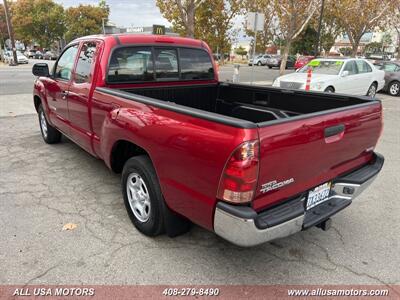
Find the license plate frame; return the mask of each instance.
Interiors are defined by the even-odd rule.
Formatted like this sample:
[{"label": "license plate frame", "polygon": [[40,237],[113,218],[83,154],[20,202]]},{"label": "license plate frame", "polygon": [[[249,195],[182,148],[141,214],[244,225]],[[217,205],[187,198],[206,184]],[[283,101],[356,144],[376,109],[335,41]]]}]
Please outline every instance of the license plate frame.
[{"label": "license plate frame", "polygon": [[307,211],[329,200],[332,183],[330,182],[326,182],[322,184],[309,191],[307,195],[306,208]]}]

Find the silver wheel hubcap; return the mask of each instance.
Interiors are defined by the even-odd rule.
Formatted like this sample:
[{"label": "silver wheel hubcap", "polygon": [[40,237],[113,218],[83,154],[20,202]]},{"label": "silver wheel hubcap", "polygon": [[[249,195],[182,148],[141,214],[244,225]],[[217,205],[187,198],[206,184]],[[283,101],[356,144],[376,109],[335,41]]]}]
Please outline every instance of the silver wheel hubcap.
[{"label": "silver wheel hubcap", "polygon": [[374,97],[376,93],[376,89],[375,85],[371,85],[371,87],[370,87],[368,92],[368,96],[373,97]]},{"label": "silver wheel hubcap", "polygon": [[145,183],[140,175],[136,173],[131,173],[128,177],[126,185],[126,190],[130,207],[135,217],[141,222],[145,222],[149,219],[150,215],[151,208],[149,192]]},{"label": "silver wheel hubcap", "polygon": [[394,84],[392,84],[390,88],[390,94],[393,95],[397,95],[399,92],[400,88],[400,84],[396,83]]},{"label": "silver wheel hubcap", "polygon": [[47,138],[48,128],[47,129],[47,124],[44,113],[45,112],[41,111],[39,116],[40,118],[40,124],[42,131],[44,137]]}]

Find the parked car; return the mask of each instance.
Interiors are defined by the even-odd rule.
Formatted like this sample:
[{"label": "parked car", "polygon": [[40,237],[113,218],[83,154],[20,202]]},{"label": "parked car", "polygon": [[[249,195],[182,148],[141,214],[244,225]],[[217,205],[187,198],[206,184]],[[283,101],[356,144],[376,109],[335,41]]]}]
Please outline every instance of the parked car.
[{"label": "parked car", "polygon": [[[193,222],[240,246],[251,246],[293,234],[317,225],[325,230],[329,229],[330,217],[349,205],[374,179],[382,167],[384,158],[373,151],[382,130],[382,106],[380,101],[363,97],[345,97],[341,95],[296,91],[290,93],[278,88],[219,83],[210,49],[204,42],[192,39],[154,35],[138,35],[123,34],[82,37],[67,45],[50,73],[47,63],[34,64],[33,71],[35,77],[33,101],[38,114],[40,130],[44,141],[50,144],[61,142],[61,134],[65,134],[92,155],[105,161],[106,165],[115,172],[122,173],[122,195],[128,214],[136,228],[145,235],[154,236],[165,232],[171,237],[188,231]],[[68,188],[68,180],[63,183]]]},{"label": "parked car", "polygon": [[267,54],[263,54],[265,55],[259,55],[254,58],[256,59],[250,58],[247,65],[252,66],[254,60],[254,64],[258,66],[265,66],[267,62],[267,59],[271,57],[271,55]]},{"label": "parked car", "polygon": [[43,54],[43,59],[48,60],[56,60],[58,57],[55,53],[51,51],[48,51]]},{"label": "parked car", "polygon": [[314,56],[300,56],[296,59],[294,67],[295,69],[296,70],[301,68],[315,58]]},{"label": "parked car", "polygon": [[340,59],[329,58],[325,59],[321,58],[313,60],[296,72],[279,77],[274,81],[273,86],[285,88],[300,89],[304,90],[306,86],[307,74],[308,70],[312,69],[312,75],[311,79],[310,90],[315,91],[328,92],[333,93],[333,92],[356,95],[367,95],[371,97],[375,97],[377,91],[381,90],[384,86],[384,72],[374,67],[371,63],[364,59],[348,59],[350,58]]},{"label": "parked car", "polygon": [[[267,58],[266,64],[270,69],[274,67],[280,68],[280,67],[282,60],[282,56],[278,55],[275,55],[268,59]],[[289,55],[287,61],[286,66],[286,70],[288,68],[293,68],[297,57]]]},{"label": "parked car", "polygon": [[[28,58],[19,51],[16,51],[17,57],[17,63],[20,64],[28,64],[29,62]],[[6,51],[5,56],[5,63],[10,64],[14,61],[13,52],[11,51]]]},{"label": "parked car", "polygon": [[34,57],[36,59],[43,59],[43,53],[40,51],[36,51]]},{"label": "parked car", "polygon": [[384,71],[385,73],[385,85],[383,89],[383,90],[393,96],[400,96],[400,61],[392,61],[388,62],[382,62],[378,64],[378,68]]},{"label": "parked car", "polygon": [[26,51],[25,55],[29,58],[35,58],[36,50],[31,49],[31,50]]}]

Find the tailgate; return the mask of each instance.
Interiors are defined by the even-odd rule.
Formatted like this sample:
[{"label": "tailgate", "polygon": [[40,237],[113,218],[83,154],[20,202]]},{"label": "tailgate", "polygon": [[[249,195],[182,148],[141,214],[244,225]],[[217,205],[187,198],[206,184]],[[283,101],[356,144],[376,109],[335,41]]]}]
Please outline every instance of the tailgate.
[{"label": "tailgate", "polygon": [[296,120],[282,122],[259,128],[260,148],[260,166],[257,190],[253,204],[254,210],[261,210],[293,197],[351,170],[369,161],[380,134],[382,126],[382,108],[380,102],[375,101],[367,104],[354,106],[344,110],[328,113],[324,113]]}]

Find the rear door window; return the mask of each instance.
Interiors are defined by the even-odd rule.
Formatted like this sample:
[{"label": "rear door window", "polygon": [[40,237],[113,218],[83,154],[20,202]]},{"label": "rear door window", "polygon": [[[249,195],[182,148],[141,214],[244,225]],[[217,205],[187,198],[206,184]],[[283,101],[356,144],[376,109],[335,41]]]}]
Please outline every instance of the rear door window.
[{"label": "rear door window", "polygon": [[365,61],[359,60],[356,61],[357,68],[359,73],[365,73],[372,72],[372,69]]},{"label": "rear door window", "polygon": [[181,48],[179,49],[180,59],[181,75],[181,79],[186,80],[209,79],[214,79],[214,71],[212,63],[209,55],[206,51],[198,49]]},{"label": "rear door window", "polygon": [[155,56],[155,70],[157,79],[179,79],[178,61],[177,54],[177,50],[170,48],[156,48],[154,56]]},{"label": "rear door window", "polygon": [[358,73],[357,67],[354,61],[348,61],[345,66],[343,70],[344,71],[348,71],[349,76],[350,75],[353,75]]},{"label": "rear door window", "polygon": [[78,60],[75,72],[75,82],[78,83],[85,83],[85,82],[89,83],[91,79],[92,75],[92,67],[94,60],[96,49],[96,43],[94,42],[85,42],[82,46],[80,51]]}]

